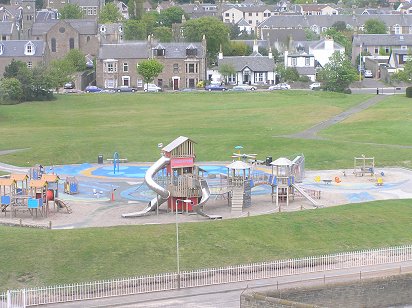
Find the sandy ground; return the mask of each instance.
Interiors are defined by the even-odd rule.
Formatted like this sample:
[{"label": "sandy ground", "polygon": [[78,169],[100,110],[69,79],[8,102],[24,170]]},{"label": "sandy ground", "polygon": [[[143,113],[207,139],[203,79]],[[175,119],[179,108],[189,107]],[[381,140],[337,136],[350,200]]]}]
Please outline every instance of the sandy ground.
[{"label": "sandy ground", "polygon": [[[67,202],[73,211],[70,215],[65,209],[56,210],[51,202],[49,215],[45,217],[40,216],[34,217],[28,212],[18,212],[16,217],[10,218],[10,213],[0,217],[0,223],[16,223],[31,224],[47,226],[51,223],[53,229],[63,229],[125,225],[157,224],[174,223],[176,218],[175,213],[167,212],[165,204],[161,206],[158,213],[152,212],[143,217],[121,218],[121,214],[139,211],[146,207],[146,202],[125,200],[120,197],[121,189],[115,193],[115,201],[111,201],[109,196],[102,196],[98,198],[84,200],[61,193],[59,197]],[[304,188],[321,192],[321,199],[317,200],[322,207],[326,207],[377,200],[412,198],[412,171],[400,168],[384,168],[376,171],[377,175],[354,176],[351,170],[345,170],[346,175],[343,174],[343,170],[306,171],[304,181],[298,185]],[[270,194],[252,195],[252,207],[244,208],[242,213],[232,213],[227,199],[220,196],[211,196],[203,211],[208,214],[221,215],[223,219],[229,219],[280,212],[316,209],[309,201],[301,197],[297,197],[288,204],[280,202],[280,209],[273,202]],[[211,221],[206,218],[192,213],[186,213],[178,215],[179,222],[202,222]],[[377,177],[382,177],[384,184],[380,186],[375,185]],[[333,183],[325,184],[323,179],[331,179]],[[341,183],[335,183],[335,177],[340,177]],[[322,179],[319,183],[314,180],[318,175]],[[140,182],[135,180],[134,184]]]}]

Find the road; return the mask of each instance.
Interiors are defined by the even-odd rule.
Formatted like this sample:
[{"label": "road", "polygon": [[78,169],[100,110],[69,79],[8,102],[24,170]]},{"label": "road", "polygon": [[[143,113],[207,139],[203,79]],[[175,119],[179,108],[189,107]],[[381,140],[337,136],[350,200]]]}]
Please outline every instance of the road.
[{"label": "road", "polygon": [[242,292],[251,290],[256,291],[261,291],[267,289],[281,289],[302,286],[312,286],[338,282],[353,281],[375,277],[382,277],[404,273],[412,273],[412,261],[407,262],[354,268],[295,275],[237,283],[210,286],[206,287],[192,288],[179,290],[109,298],[87,301],[61,304],[46,305],[46,307],[58,308],[62,307],[69,308],[82,307],[86,308],[103,307],[138,308],[149,307],[166,308],[233,308],[240,306],[240,296]]}]

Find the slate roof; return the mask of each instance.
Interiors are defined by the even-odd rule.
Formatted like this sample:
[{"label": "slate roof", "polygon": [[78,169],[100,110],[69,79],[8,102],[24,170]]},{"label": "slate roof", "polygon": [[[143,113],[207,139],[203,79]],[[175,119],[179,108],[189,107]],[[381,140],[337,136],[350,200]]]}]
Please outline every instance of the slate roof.
[{"label": "slate roof", "polygon": [[[309,15],[305,16],[301,15],[276,15],[268,18],[258,25],[259,28],[267,27],[268,28],[290,28],[292,24],[296,28],[310,28],[312,25],[316,25],[320,27],[331,27],[336,21],[342,21],[354,28],[357,27],[363,26],[367,20],[376,18],[376,15]],[[399,15],[389,14],[379,15],[379,19],[384,22],[388,26],[392,26],[398,24],[402,26],[408,26],[412,25],[412,15],[404,14]]]},{"label": "slate roof", "polygon": [[361,43],[364,47],[369,46],[412,46],[412,34],[403,34],[399,35],[391,34],[360,34],[355,36],[354,36],[352,44],[354,46],[360,46]]},{"label": "slate roof", "polygon": [[98,58],[101,59],[140,59],[149,58],[150,56],[147,41],[140,41],[138,42],[128,42],[120,44],[102,44],[99,49]]},{"label": "slate roof", "polygon": [[306,35],[304,30],[302,29],[262,29],[261,36],[263,38],[269,41],[272,46],[276,42],[282,42],[283,44],[287,44],[291,38],[294,40],[304,40],[306,39]]},{"label": "slate roof", "polygon": [[205,57],[206,50],[203,50],[201,43],[195,42],[196,43],[182,42],[173,42],[171,43],[162,43],[161,45],[164,47],[165,51],[165,58],[180,59],[178,58],[182,59],[187,58],[186,54],[186,50],[188,47],[194,49],[192,48],[197,48],[197,58],[201,58]]},{"label": "slate roof", "polygon": [[5,57],[25,57],[23,56],[32,57],[41,57],[44,55],[44,51],[45,45],[44,41],[39,40],[35,40],[31,41],[34,45],[35,47],[35,51],[34,55],[30,55],[30,56],[24,54],[25,46],[29,41],[30,40],[7,40],[5,41],[0,41],[0,44],[3,44],[4,48],[3,50],[3,54],[0,55],[0,58]]},{"label": "slate roof", "polygon": [[266,72],[275,70],[275,65],[274,60],[266,56],[233,56],[231,57],[226,57],[218,60],[218,65],[219,67],[224,64],[229,64],[233,66],[236,71],[241,71],[247,67],[251,70],[255,72]]},{"label": "slate roof", "polygon": [[10,21],[6,21],[4,22],[0,22],[0,35],[11,35],[13,31],[14,23]]},{"label": "slate roof", "polygon": [[[93,35],[97,34],[97,22],[93,20],[83,19],[74,19],[72,20],[65,20],[63,21],[69,24],[81,34],[84,35]],[[49,21],[43,22],[34,22],[32,29],[32,34],[33,36],[46,34],[52,27],[63,20],[47,20]]]}]

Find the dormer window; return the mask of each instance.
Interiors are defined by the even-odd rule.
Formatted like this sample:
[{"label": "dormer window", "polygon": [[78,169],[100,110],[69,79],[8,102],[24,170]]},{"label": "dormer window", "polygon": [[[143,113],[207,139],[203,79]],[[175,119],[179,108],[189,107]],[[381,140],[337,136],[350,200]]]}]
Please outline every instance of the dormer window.
[{"label": "dormer window", "polygon": [[154,48],[154,52],[156,56],[165,56],[165,47],[160,44],[158,45]]},{"label": "dormer window", "polygon": [[196,57],[197,55],[197,49],[194,45],[190,44],[186,49],[186,56],[189,57]]},{"label": "dormer window", "polygon": [[35,48],[34,44],[30,41],[26,44],[25,43],[25,47],[24,54],[27,55],[34,55],[35,53]]},{"label": "dormer window", "polygon": [[105,33],[106,31],[106,26],[105,25],[101,25],[100,28],[100,32]]}]

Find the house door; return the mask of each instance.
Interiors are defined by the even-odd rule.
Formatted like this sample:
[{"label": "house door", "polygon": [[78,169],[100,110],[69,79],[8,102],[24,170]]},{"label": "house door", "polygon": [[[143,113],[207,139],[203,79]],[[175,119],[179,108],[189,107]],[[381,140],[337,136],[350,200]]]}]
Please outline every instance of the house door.
[{"label": "house door", "polygon": [[175,78],[174,80],[173,78],[173,90],[179,90],[179,79]]},{"label": "house door", "polygon": [[250,75],[248,74],[244,74],[243,79],[243,84],[249,84],[250,80]]}]

